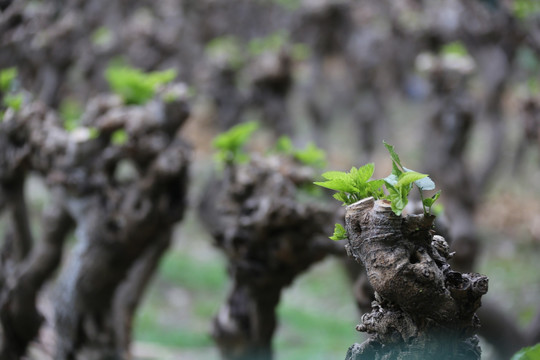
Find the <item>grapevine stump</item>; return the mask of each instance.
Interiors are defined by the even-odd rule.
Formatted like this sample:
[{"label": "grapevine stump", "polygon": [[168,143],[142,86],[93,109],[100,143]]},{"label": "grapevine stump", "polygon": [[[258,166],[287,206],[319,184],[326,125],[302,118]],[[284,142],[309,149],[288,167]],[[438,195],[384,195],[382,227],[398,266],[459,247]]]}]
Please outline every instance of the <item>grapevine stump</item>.
[{"label": "grapevine stump", "polygon": [[372,304],[372,311],[362,316],[362,322],[356,329],[371,335],[363,344],[354,344],[349,349],[345,360],[384,359],[480,359],[481,350],[475,332],[480,324],[475,312],[481,304],[481,298],[488,290],[488,278],[483,275],[470,273],[464,274],[452,270],[447,262],[452,256],[443,237],[434,234],[432,227],[435,216],[414,215],[400,216],[395,215],[388,201],[366,198],[347,207],[345,219],[348,239],[347,249],[349,256],[364,264],[369,280],[375,291],[375,300]]},{"label": "grapevine stump", "polygon": [[227,299],[214,319],[212,334],[223,360],[273,360],[272,339],[278,324],[277,309],[282,291],[293,282],[295,278],[328,255],[345,255],[345,251],[339,243],[328,241],[326,234],[330,231],[336,209],[323,207],[316,203],[300,203],[295,196],[300,184],[311,183],[313,175],[311,170],[276,157],[263,158],[253,154],[250,163],[226,167],[222,179],[215,179],[208,187],[199,209],[201,219],[213,236],[215,245],[224,253],[228,260],[228,272],[231,279],[231,286]]}]

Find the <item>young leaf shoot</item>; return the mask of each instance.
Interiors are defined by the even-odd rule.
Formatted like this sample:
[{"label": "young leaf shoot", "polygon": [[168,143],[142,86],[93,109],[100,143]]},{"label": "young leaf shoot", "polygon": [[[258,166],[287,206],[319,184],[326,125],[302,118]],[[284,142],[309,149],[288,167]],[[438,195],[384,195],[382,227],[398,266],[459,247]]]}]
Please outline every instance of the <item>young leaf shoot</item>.
[{"label": "young leaf shoot", "polygon": [[121,129],[120,129],[113,132],[111,138],[111,143],[112,143],[119,146],[124,145],[128,140],[128,136],[125,130]]},{"label": "young leaf shoot", "polygon": [[319,168],[323,168],[326,164],[326,152],[322,149],[318,147],[312,142],[308,143],[304,149],[299,149],[295,148],[293,144],[291,139],[287,136],[281,136],[277,141],[275,145],[273,150],[276,152],[291,156],[297,161],[305,165],[314,167]]},{"label": "young leaf shoot", "polygon": [[69,133],[79,126],[79,122],[83,112],[81,105],[75,100],[67,98],[61,103],[59,112],[61,117],[63,121],[64,127]]},{"label": "young leaf shoot", "polygon": [[14,67],[4,69],[0,70],[0,91],[3,92],[7,92],[12,88],[13,82],[16,79],[17,75],[17,69]]},{"label": "young leaf shoot", "polygon": [[419,190],[425,215],[428,215],[432,205],[440,197],[434,195],[431,202],[425,202],[423,196],[423,190],[435,190],[435,184],[426,174],[422,174],[403,166],[400,159],[393,146],[383,141],[383,143],[387,149],[392,159],[392,173],[384,179],[387,189],[389,193],[388,198],[392,204],[392,210],[398,215],[400,215],[408,202],[408,196],[413,184],[417,186]]},{"label": "young leaf shoot", "polygon": [[[389,153],[392,161],[392,173],[383,179],[371,179],[374,173],[374,164],[370,163],[358,168],[353,167],[350,172],[330,171],[321,174],[325,181],[314,182],[316,185],[336,191],[334,198],[340,201],[345,205],[349,205],[368,197],[372,197],[376,200],[383,199],[390,201],[393,212],[397,215],[401,215],[408,202],[408,196],[414,184],[419,189],[425,216],[430,215],[433,205],[440,195],[440,191],[428,198],[423,197],[422,190],[433,190],[435,186],[434,182],[427,175],[414,171],[403,166],[399,156],[392,145],[383,142]],[[346,238],[346,232],[340,224],[336,224],[332,240],[340,240]],[[277,144],[282,148],[288,149],[290,144],[284,140]]]},{"label": "young leaf shoot", "polygon": [[370,180],[374,170],[374,164],[370,163],[357,169],[353,167],[350,172],[331,171],[323,173],[322,177],[327,180],[319,182],[315,182],[316,185],[333,190],[338,191],[334,196],[337,200],[342,201],[344,205],[349,205],[358,201],[364,198],[372,196],[376,199],[384,198],[384,193],[382,189],[383,180]]},{"label": "young leaf shoot", "polygon": [[540,359],[540,343],[533,346],[524,348],[522,349],[511,358],[511,360],[533,360]]},{"label": "young leaf shoot", "polygon": [[347,239],[347,236],[346,231],[342,225],[340,224],[335,224],[335,227],[333,235],[330,238],[330,239],[335,241]]},{"label": "young leaf shoot", "polygon": [[215,137],[213,141],[213,145],[218,151],[216,155],[216,159],[220,163],[229,165],[242,163],[247,161],[249,159],[244,150],[244,146],[250,138],[252,134],[259,126],[257,122],[252,121],[236,125],[229,130]]},{"label": "young leaf shoot", "polygon": [[116,93],[121,96],[126,104],[134,104],[139,105],[144,104],[150,100],[155,94],[159,87],[174,80],[177,74],[174,69],[145,73],[138,69],[123,65],[112,64],[106,69],[105,76],[112,90]]}]

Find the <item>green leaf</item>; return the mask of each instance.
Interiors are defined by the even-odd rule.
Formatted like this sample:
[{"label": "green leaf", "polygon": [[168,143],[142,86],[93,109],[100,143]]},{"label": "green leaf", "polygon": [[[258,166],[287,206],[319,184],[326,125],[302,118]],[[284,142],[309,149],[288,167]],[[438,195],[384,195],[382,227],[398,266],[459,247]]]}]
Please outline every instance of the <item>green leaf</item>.
[{"label": "green leaf", "polygon": [[222,61],[224,62],[234,69],[240,68],[245,61],[241,44],[239,40],[234,36],[222,36],[212,39],[206,46],[205,51],[208,57],[216,61]]},{"label": "green leaf", "polygon": [[432,196],[432,197],[424,199],[423,202],[424,206],[431,208],[437,199],[440,197],[441,192],[439,189],[439,191]]},{"label": "green leaf", "polygon": [[252,40],[248,43],[248,50],[251,55],[258,56],[266,52],[276,52],[285,46],[288,40],[288,33],[283,30],[279,30],[265,37],[256,38]]},{"label": "green leaf", "polygon": [[89,130],[89,139],[94,139],[98,137],[99,135],[99,131],[98,129],[94,127],[90,127]]},{"label": "green leaf", "polygon": [[245,144],[252,134],[259,126],[257,122],[252,121],[236,125],[227,131],[215,137],[213,144],[215,148],[222,150],[236,151],[245,145]]},{"label": "green leaf", "polygon": [[362,184],[367,182],[372,176],[374,172],[374,163],[369,163],[357,169],[353,167],[351,170],[351,175],[352,175],[354,179],[356,184]]},{"label": "green leaf", "polygon": [[293,153],[294,158],[302,163],[302,164],[315,167],[322,168],[326,165],[326,155],[325,151],[319,148],[313,143],[309,143],[304,150],[295,150]]},{"label": "green leaf", "polygon": [[123,65],[113,64],[106,69],[105,76],[112,90],[123,98],[126,104],[143,104],[149,101],[155,94],[159,87],[174,80],[177,74],[176,70],[172,69],[168,70],[145,73],[138,69]]},{"label": "green leaf", "polygon": [[[396,165],[402,168],[401,162],[399,157],[395,150],[394,146],[391,145],[383,141],[384,146],[385,146],[390,154],[391,158],[394,163],[394,165]],[[396,170],[400,171],[398,170],[396,166]]]},{"label": "green leaf", "polygon": [[[393,168],[391,174],[384,179],[389,194],[386,198],[392,202],[392,209],[397,215],[401,215],[402,211],[408,202],[408,195],[412,187],[413,182],[419,189],[421,193],[424,190],[431,190],[435,189],[435,183],[425,174],[419,173],[403,166],[400,159],[393,146],[383,141],[384,144],[391,156]],[[428,203],[432,205],[435,200],[423,200],[424,210]]]},{"label": "green leaf", "polygon": [[298,61],[302,61],[306,60],[310,57],[311,53],[311,51],[308,45],[301,43],[297,43],[292,46],[291,53],[294,60]]},{"label": "green leaf", "polygon": [[113,34],[110,29],[104,26],[101,26],[92,33],[91,38],[92,43],[97,46],[102,47],[106,46],[112,43],[113,39]]},{"label": "green leaf", "polygon": [[218,151],[216,158],[218,162],[231,164],[234,163],[241,163],[250,159],[243,151],[244,146],[251,136],[252,134],[259,126],[258,122],[252,121],[236,125],[227,131],[215,137],[213,141],[213,145]]},{"label": "green leaf", "polygon": [[291,154],[293,152],[294,148],[292,141],[289,136],[281,136],[277,141],[274,147],[275,151],[279,153],[287,154]]},{"label": "green leaf", "polygon": [[383,180],[376,180],[368,181],[374,172],[374,164],[370,163],[358,168],[352,167],[350,172],[330,171],[323,173],[322,176],[327,181],[315,182],[314,184],[340,192],[333,196],[344,203],[344,205],[349,205],[364,198],[371,197],[379,199],[384,197],[384,191],[382,190]]},{"label": "green leaf", "polygon": [[336,193],[332,196],[337,200],[343,202],[343,205],[348,205],[352,203],[348,195],[344,192],[340,192]]},{"label": "green leaf", "polygon": [[387,183],[393,186],[396,186],[400,176],[393,173],[383,179],[385,183]]},{"label": "green leaf", "polygon": [[410,185],[414,182],[424,178],[428,176],[427,174],[423,174],[413,171],[408,171],[410,172],[406,172],[399,176],[398,181],[395,186],[398,187],[404,187]]},{"label": "green leaf", "polygon": [[384,180],[382,179],[377,179],[379,180],[374,180],[367,182],[367,184],[368,192],[376,199],[383,198],[384,196],[384,192],[382,188],[384,184]]},{"label": "green leaf", "polygon": [[444,55],[450,55],[462,57],[468,56],[468,53],[465,47],[462,43],[458,41],[456,41],[446,44],[442,47],[441,52]]},{"label": "green leaf", "polygon": [[151,72],[147,73],[146,76],[147,82],[155,88],[156,87],[165,84],[169,83],[175,79],[177,75],[177,71],[174,69],[167,69],[169,70]]},{"label": "green leaf", "polygon": [[514,0],[512,4],[512,9],[513,13],[518,19],[523,20],[540,12],[540,3],[536,0]]},{"label": "green leaf", "polygon": [[292,156],[295,160],[305,165],[314,167],[323,168],[326,164],[326,152],[318,147],[312,142],[308,143],[304,149],[295,149],[291,140],[288,136],[281,136],[277,141],[274,146],[273,151],[279,153]]},{"label": "green leaf", "polygon": [[391,206],[394,213],[399,216],[401,215],[403,210],[408,202],[407,196],[408,192],[404,194],[401,190],[403,188],[397,188],[390,184],[386,182],[386,187],[389,193],[387,199],[391,201]]},{"label": "green leaf", "polygon": [[13,82],[17,76],[17,69],[14,67],[4,69],[0,70],[0,91],[4,92],[8,92],[11,88]]},{"label": "green leaf", "polygon": [[324,178],[328,180],[340,179],[343,180],[349,179],[349,175],[345,172],[337,171],[328,171],[320,175]]},{"label": "green leaf", "polygon": [[347,236],[346,231],[342,225],[340,224],[335,224],[335,228],[334,231],[333,236],[330,237],[330,239],[335,241],[347,239]]},{"label": "green leaf", "polygon": [[[417,187],[421,190],[434,190],[435,188],[435,184],[432,179],[427,176],[414,182]],[[404,167],[405,172],[414,172],[416,171]]]},{"label": "green leaf", "polygon": [[322,187],[337,191],[350,193],[354,193],[359,192],[359,189],[357,188],[349,182],[345,180],[341,179],[332,179],[334,180],[330,180],[323,182],[314,182],[314,184]]},{"label": "green leaf", "polygon": [[22,93],[18,93],[16,94],[6,94],[3,100],[4,105],[14,110],[15,111],[19,111],[22,105],[23,101],[23,95]]},{"label": "green leaf", "polygon": [[128,136],[125,130],[121,129],[114,131],[111,137],[111,141],[114,145],[118,145],[119,146],[123,145],[127,142],[128,138]]},{"label": "green leaf", "polygon": [[417,187],[421,190],[434,190],[435,188],[435,184],[432,179],[428,176],[424,177],[424,178],[417,180],[414,182]]},{"label": "green leaf", "polygon": [[438,216],[443,213],[444,213],[444,205],[442,203],[438,203],[434,205],[432,209],[434,215]]},{"label": "green leaf", "polygon": [[83,111],[82,107],[79,102],[69,98],[62,101],[59,112],[61,119],[62,117],[64,127],[68,132],[72,131],[79,126],[80,117],[82,116]]},{"label": "green leaf", "polygon": [[511,360],[536,360],[540,359],[540,343],[533,346],[524,348],[522,349],[511,358]]}]

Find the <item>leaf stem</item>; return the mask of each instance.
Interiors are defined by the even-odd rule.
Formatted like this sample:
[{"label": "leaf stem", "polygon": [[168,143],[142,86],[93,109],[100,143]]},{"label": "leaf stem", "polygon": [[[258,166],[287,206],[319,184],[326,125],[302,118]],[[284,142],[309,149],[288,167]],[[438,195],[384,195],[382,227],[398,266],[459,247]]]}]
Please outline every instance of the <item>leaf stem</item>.
[{"label": "leaf stem", "polygon": [[428,216],[429,214],[426,210],[426,206],[424,204],[424,199],[422,190],[418,187],[417,187],[419,191],[422,205],[423,207],[424,216]]}]

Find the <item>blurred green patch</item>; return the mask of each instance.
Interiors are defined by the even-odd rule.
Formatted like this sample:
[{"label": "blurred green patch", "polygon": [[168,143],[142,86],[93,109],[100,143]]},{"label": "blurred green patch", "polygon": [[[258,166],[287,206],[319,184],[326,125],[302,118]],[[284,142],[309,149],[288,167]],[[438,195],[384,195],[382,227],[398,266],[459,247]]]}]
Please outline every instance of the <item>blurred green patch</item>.
[{"label": "blurred green patch", "polygon": [[14,94],[7,94],[3,99],[3,105],[14,110],[15,111],[19,111],[21,108],[24,99],[22,93],[18,93]]},{"label": "blurred green patch", "polygon": [[83,113],[83,108],[81,104],[76,100],[71,98],[67,98],[62,101],[60,107],[59,114],[63,121],[64,127],[67,131],[72,131],[79,126],[80,119]]},{"label": "blurred green patch", "polygon": [[177,74],[176,69],[171,69],[162,71],[144,72],[142,70],[113,61],[107,68],[105,72],[105,77],[111,89],[117,94],[121,96],[126,104],[131,105],[142,105],[149,101],[155,94],[159,87],[172,81],[176,78]]},{"label": "blurred green patch", "polygon": [[283,48],[289,40],[289,35],[285,30],[280,30],[266,36],[252,39],[248,44],[248,50],[250,54],[254,56],[258,56],[266,52],[276,52]]},{"label": "blurred green patch", "polygon": [[104,26],[97,28],[92,34],[91,37],[92,43],[96,46],[101,47],[105,47],[111,45],[113,41],[113,35],[112,31],[108,28]]},{"label": "blurred green patch", "polygon": [[163,280],[174,284],[191,291],[211,291],[226,285],[227,277],[225,271],[225,263],[220,261],[203,262],[188,255],[190,254],[180,253],[175,251],[167,254],[160,264],[160,274]]},{"label": "blurred green patch", "polygon": [[135,325],[135,339],[139,341],[154,343],[164,346],[180,348],[214,347],[213,342],[209,334],[213,317],[217,312],[223,300],[227,279],[224,262],[218,258],[198,259],[189,252],[184,252],[174,249],[166,254],[160,264],[156,278],[143,305],[137,315]]},{"label": "blurred green patch", "polygon": [[292,46],[291,51],[292,56],[294,60],[299,61],[303,61],[308,59],[311,55],[311,51],[310,47],[306,44],[301,43],[297,43]]},{"label": "blurred green patch", "polygon": [[462,43],[458,41],[454,41],[444,45],[441,50],[442,55],[452,55],[461,57],[466,56],[468,55],[468,51]]},{"label": "blurred green patch", "polygon": [[127,133],[124,129],[120,129],[115,131],[114,131],[111,137],[111,143],[112,143],[119,146],[123,145],[128,142],[128,137]]},{"label": "blurred green patch", "polygon": [[201,298],[194,306],[194,314],[204,319],[212,319],[217,313],[219,309],[221,304],[217,302],[215,298]]},{"label": "blurred green patch", "polygon": [[540,343],[534,346],[528,347],[521,350],[513,356],[511,360],[536,360],[540,359]]},{"label": "blurred green patch", "polygon": [[222,37],[217,37],[208,42],[205,48],[205,52],[209,58],[216,62],[222,62],[234,69],[239,69],[245,62],[241,41],[234,36],[220,36]]},{"label": "blurred green patch", "polygon": [[519,312],[519,316],[518,318],[520,325],[524,326],[525,327],[529,325],[536,313],[538,311],[537,306],[530,305],[525,307]]},{"label": "blurred green patch", "polygon": [[276,3],[281,6],[290,11],[293,11],[299,9],[301,5],[301,1],[299,0],[272,0]]},{"label": "blurred green patch", "polygon": [[278,359],[297,360],[305,359],[316,360],[337,359],[344,358],[348,347],[354,343],[362,341],[362,336],[354,329],[359,320],[351,291],[350,283],[339,261],[335,259],[329,259],[318,264],[297,279],[291,288],[285,291],[278,310],[279,322],[279,328],[275,338],[275,345]]},{"label": "blurred green patch", "polygon": [[[214,345],[209,335],[212,320],[225,298],[226,287],[228,280],[225,261],[215,252],[206,257],[201,255],[200,248],[211,247],[210,243],[202,241],[196,244],[190,241],[188,248],[174,249],[163,258],[156,278],[142,308],[137,315],[135,330],[135,340],[178,348],[210,348]],[[307,273],[299,277],[292,287],[285,290],[278,310],[279,324],[275,337],[276,359],[304,359],[317,360],[343,358],[349,346],[363,338],[353,329],[358,322],[356,309],[352,297],[349,282],[339,262],[335,260],[327,260],[315,266]],[[195,220],[188,216],[190,222]]]},{"label": "blurred green patch", "polygon": [[212,346],[212,340],[208,332],[202,331],[191,330],[176,326],[165,325],[158,321],[161,309],[145,307],[137,314],[136,325],[134,332],[134,337],[139,341],[149,342],[171,347],[184,348],[192,348]]},{"label": "blurred green patch", "polygon": [[0,70],[0,91],[4,92],[8,92],[12,86],[13,81],[16,79],[17,75],[17,69],[14,67],[4,69]]},{"label": "blurred green patch", "polygon": [[351,332],[354,334],[353,330],[358,320],[353,318],[348,320],[337,318],[329,312],[323,313],[316,311],[311,311],[295,306],[289,306],[285,305],[278,308],[278,313],[282,323],[289,326],[300,334],[308,334],[312,336],[302,336],[302,342],[309,342],[314,336],[319,338],[317,342],[316,347],[341,350],[344,348],[338,344],[342,343],[342,339],[349,337]]},{"label": "blurred green patch", "polygon": [[514,0],[512,4],[512,8],[514,16],[521,20],[524,20],[537,14],[540,13],[540,2],[537,0]]}]

